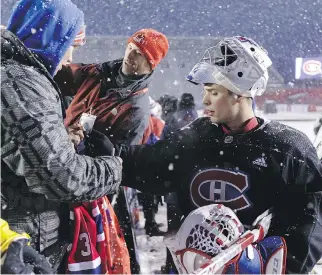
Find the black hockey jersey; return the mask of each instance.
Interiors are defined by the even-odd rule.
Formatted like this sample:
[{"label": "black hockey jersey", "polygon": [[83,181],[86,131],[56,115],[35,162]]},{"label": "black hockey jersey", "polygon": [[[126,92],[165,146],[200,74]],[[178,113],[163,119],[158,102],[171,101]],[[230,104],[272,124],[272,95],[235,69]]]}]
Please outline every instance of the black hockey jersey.
[{"label": "black hockey jersey", "polygon": [[257,216],[269,208],[274,207],[276,215],[271,234],[282,236],[286,239],[288,249],[287,272],[305,273],[311,270],[316,262],[322,257],[322,167],[314,147],[305,134],[285,125],[275,122],[270,122],[257,118],[259,125],[254,129],[246,133],[231,135],[224,132],[221,126],[211,123],[208,118],[200,118],[174,134],[167,140],[161,141],[154,145],[133,146],[124,148],[122,155],[123,161],[123,184],[143,191],[158,194],[164,194],[168,192],[177,192],[181,209],[187,214],[198,207],[214,203],[221,203],[236,211],[239,218],[246,226],[251,224]]}]

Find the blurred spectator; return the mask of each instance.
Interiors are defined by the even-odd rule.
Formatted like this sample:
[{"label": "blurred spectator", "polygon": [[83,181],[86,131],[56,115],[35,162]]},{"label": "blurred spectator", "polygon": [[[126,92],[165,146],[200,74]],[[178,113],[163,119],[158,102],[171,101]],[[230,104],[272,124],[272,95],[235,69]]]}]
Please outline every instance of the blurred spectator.
[{"label": "blurred spectator", "polygon": [[198,116],[197,112],[195,108],[195,104],[193,95],[189,93],[184,93],[182,95],[178,105],[178,109],[175,115],[176,121],[176,127],[179,129],[185,126],[196,119]]},{"label": "blurred spectator", "polygon": [[[165,35],[153,29],[142,29],[133,34],[129,39],[123,58],[98,64],[71,64],[66,66],[57,74],[55,78],[64,96],[74,96],[66,112],[65,125],[70,126],[78,122],[84,112],[96,117],[94,128],[110,138],[113,143],[133,145],[142,143],[143,134],[148,125],[150,113],[149,106],[148,87],[154,70],[167,53],[169,45]],[[114,206],[115,213],[119,219],[129,251],[131,260],[131,273],[140,273],[140,268],[136,258],[136,248],[132,230],[133,226],[126,199],[125,190],[121,188]],[[99,153],[101,144],[99,138],[94,146]]]},{"label": "blurred spectator", "polygon": [[[170,111],[167,117],[169,124],[166,124],[161,139],[166,139],[175,131],[185,126],[194,120],[198,117],[198,115],[195,109],[195,104],[193,95],[189,93],[184,93],[181,97],[179,102],[174,98],[169,96],[161,99],[161,101]],[[170,193],[165,196],[165,201],[167,204],[167,212],[168,232],[179,229],[181,222],[182,212],[179,207],[177,195],[174,193]],[[168,249],[167,250],[166,265],[162,267],[164,273],[168,274],[172,270],[176,270],[175,266],[173,262],[172,257]],[[175,102],[178,106],[173,106]]]},{"label": "blurred spectator", "polygon": [[[155,219],[155,216],[158,211],[159,201],[162,205],[162,200],[161,196],[157,196],[149,194],[145,194],[140,192],[138,194],[139,201],[143,208],[145,219],[145,230],[147,235],[152,236],[164,236],[165,232],[160,231],[159,227],[162,224],[158,224]],[[162,109],[160,104],[156,102],[150,97],[150,111],[151,113],[148,127],[144,134],[143,139],[143,144],[153,144],[157,142],[160,138],[164,127],[166,123],[155,115],[161,116],[162,112]]]},{"label": "blurred spectator", "polygon": [[162,114],[161,118],[165,121],[165,126],[163,132],[161,136],[161,139],[166,139],[171,133],[177,129],[175,114],[177,110],[178,106],[178,100],[176,97],[168,95],[163,95],[158,101],[160,104],[162,108]]},{"label": "blurred spectator", "polygon": [[160,104],[162,108],[162,113],[161,117],[165,122],[166,125],[170,125],[173,123],[174,119],[174,115],[177,110],[178,99],[174,96],[172,96],[165,94],[167,95],[162,96],[158,101]]}]

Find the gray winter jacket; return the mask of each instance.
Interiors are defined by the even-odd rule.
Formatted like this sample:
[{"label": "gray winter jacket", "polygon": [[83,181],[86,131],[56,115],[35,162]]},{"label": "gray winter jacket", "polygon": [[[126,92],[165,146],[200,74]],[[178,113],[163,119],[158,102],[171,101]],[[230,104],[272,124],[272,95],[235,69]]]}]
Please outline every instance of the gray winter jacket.
[{"label": "gray winter jacket", "polygon": [[121,179],[122,164],[120,159],[116,157],[101,157],[93,158],[76,154],[63,123],[63,110],[60,92],[52,78],[40,60],[26,48],[22,42],[12,33],[1,29],[1,159],[2,197],[6,202],[1,211],[2,217],[9,222],[11,229],[18,231],[24,231],[31,235],[33,244],[41,251],[58,241],[59,211],[61,202],[79,202],[97,199],[118,189]]}]

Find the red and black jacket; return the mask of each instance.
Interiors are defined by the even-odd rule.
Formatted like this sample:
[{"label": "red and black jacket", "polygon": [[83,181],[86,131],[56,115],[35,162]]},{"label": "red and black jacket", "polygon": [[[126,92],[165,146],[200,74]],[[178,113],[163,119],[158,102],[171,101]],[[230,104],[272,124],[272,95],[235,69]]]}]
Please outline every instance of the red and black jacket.
[{"label": "red and black jacket", "polygon": [[112,141],[116,143],[133,144],[140,144],[142,140],[143,134],[148,125],[150,112],[149,107],[148,88],[148,84],[151,74],[142,77],[130,85],[119,83],[117,79],[121,72],[120,71],[122,59],[98,64],[73,64],[64,66],[62,70],[57,73],[55,80],[64,96],[73,96],[74,98],[66,112],[65,126],[69,126],[78,122],[82,113],[86,112],[97,116],[94,126],[95,129],[109,136]]}]

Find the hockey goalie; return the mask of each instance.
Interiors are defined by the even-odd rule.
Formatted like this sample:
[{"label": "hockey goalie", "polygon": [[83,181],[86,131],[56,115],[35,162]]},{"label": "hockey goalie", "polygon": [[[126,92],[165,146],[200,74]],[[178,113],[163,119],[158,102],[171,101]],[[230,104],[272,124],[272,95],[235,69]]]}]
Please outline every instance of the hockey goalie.
[{"label": "hockey goalie", "polygon": [[286,256],[287,251],[285,242],[282,237],[274,236],[264,238],[268,230],[273,214],[269,211],[267,211],[257,218],[251,229],[246,231],[236,215],[231,209],[220,204],[212,204],[197,209],[191,212],[186,218],[177,232],[171,233],[165,237],[164,241],[171,253],[176,267],[179,274],[193,273],[198,275],[205,274],[285,274]]}]

